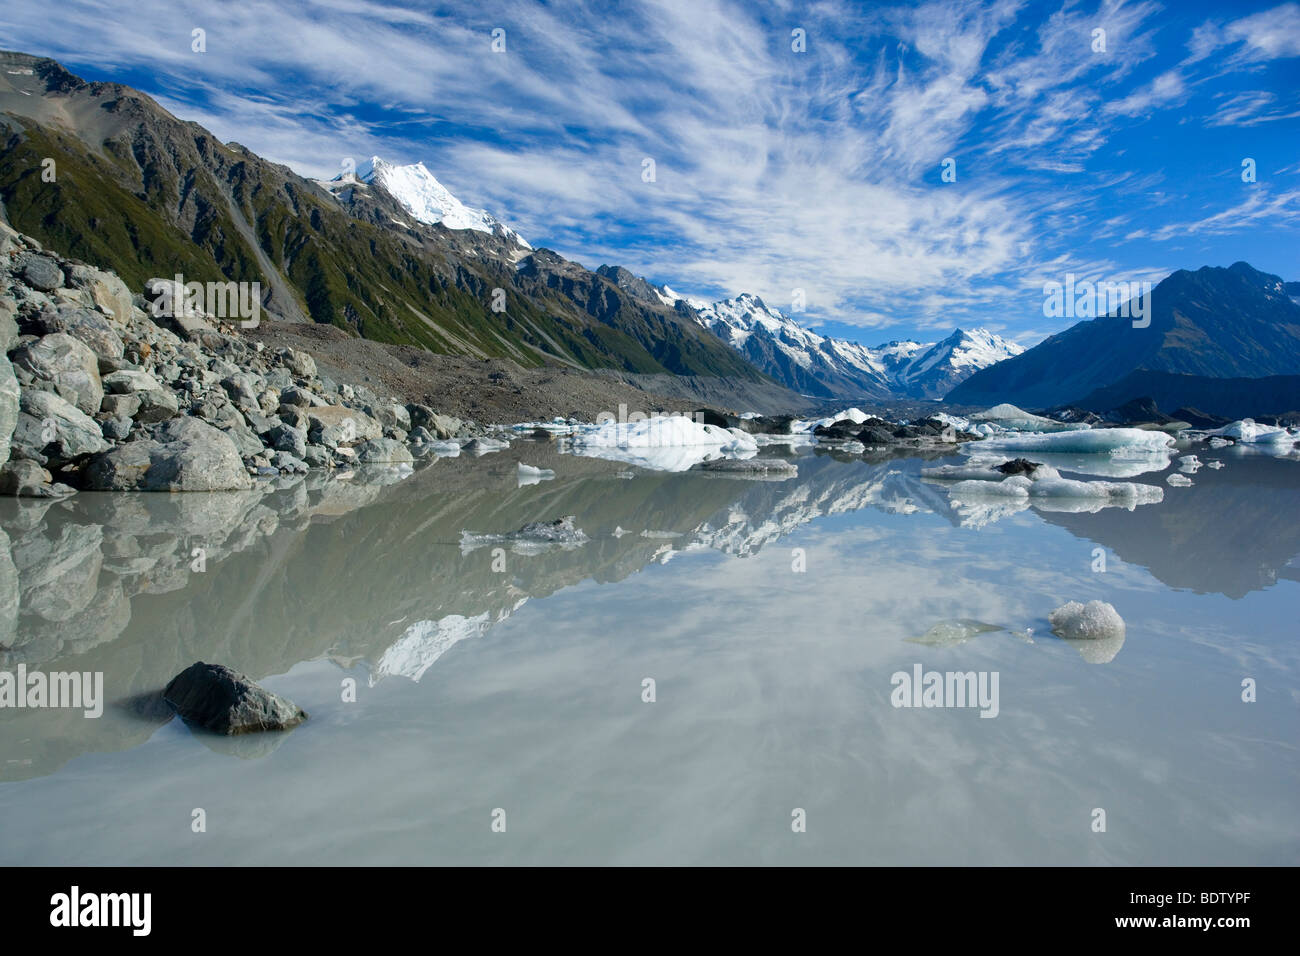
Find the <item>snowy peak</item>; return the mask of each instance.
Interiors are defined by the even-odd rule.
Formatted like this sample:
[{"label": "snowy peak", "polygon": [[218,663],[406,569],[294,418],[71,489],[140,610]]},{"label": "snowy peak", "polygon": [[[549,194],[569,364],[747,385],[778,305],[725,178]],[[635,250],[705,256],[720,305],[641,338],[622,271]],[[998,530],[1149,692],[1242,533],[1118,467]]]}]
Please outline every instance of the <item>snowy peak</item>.
[{"label": "snowy peak", "polygon": [[355,179],[361,182],[380,186],[397,201],[418,221],[428,224],[440,224],[449,229],[462,230],[466,229],[489,233],[508,239],[526,248],[532,247],[513,230],[482,209],[466,206],[433,176],[422,162],[401,166],[391,164],[376,155],[356,169]]},{"label": "snowy peak", "polygon": [[[775,309],[768,307],[757,295],[745,294],[710,304],[692,302],[701,323],[780,381],[807,394],[823,394],[818,383],[835,395],[898,396],[939,399],[972,373],[1023,351],[1022,347],[984,329],[956,330],[940,342],[891,341],[872,349],[843,339],[822,337]],[[670,291],[659,287],[663,298]]]}]

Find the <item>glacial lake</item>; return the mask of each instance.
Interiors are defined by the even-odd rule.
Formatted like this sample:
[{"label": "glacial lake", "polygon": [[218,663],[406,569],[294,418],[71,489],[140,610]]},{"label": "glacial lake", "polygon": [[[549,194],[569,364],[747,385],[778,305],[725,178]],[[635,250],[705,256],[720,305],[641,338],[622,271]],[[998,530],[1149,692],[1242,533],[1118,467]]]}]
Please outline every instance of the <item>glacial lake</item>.
[{"label": "glacial lake", "polygon": [[[1197,453],[1226,467],[1197,471],[1191,487],[1169,487],[1165,470],[1123,478],[1164,487],[1164,502],[1125,509],[958,508],[920,469],[963,457],[867,459],[806,448],[792,452],[800,473],[786,482],[643,471],[521,440],[502,453],[439,460],[389,484],[310,478],[258,493],[177,495],[81,494],[60,502],[0,499],[0,577],[9,614],[0,670],[103,672],[107,705],[95,720],[74,709],[0,709],[0,864],[1300,864],[1300,461],[1234,449]],[[290,733],[225,739],[189,730],[155,696],[171,677],[196,660],[227,664],[305,707],[311,719]],[[970,707],[894,707],[892,674],[925,671],[997,674],[997,716]],[[461,532],[494,533],[570,514],[591,540],[566,551],[462,550]],[[1053,636],[1047,615],[1066,601],[1108,600],[1128,624],[1123,645],[1098,647]],[[520,486],[518,461],[555,470],[555,479]]]}]

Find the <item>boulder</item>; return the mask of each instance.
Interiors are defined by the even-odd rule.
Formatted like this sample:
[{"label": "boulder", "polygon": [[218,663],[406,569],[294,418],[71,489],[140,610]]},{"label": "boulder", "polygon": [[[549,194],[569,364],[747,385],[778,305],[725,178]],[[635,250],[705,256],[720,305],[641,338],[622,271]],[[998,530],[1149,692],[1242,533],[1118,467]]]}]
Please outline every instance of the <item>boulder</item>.
[{"label": "boulder", "polygon": [[410,463],[414,460],[412,454],[403,443],[389,438],[377,438],[365,442],[355,447],[356,461],[363,464],[384,463]]},{"label": "boulder", "polygon": [[127,394],[143,391],[161,391],[164,387],[155,377],[143,371],[135,369],[123,369],[104,376],[102,380],[104,391],[110,394]]},{"label": "boulder", "polygon": [[128,442],[92,458],[82,473],[87,488],[106,491],[192,491],[243,490],[252,486],[238,448],[232,439],[219,429],[196,418],[182,415],[154,428],[152,438]]},{"label": "boulder", "polygon": [[304,379],[314,378],[317,374],[317,367],[312,355],[289,348],[283,350],[282,356],[285,368],[293,375]]},{"label": "boulder", "polygon": [[187,668],[169,682],[163,692],[163,699],[188,723],[219,734],[231,735],[270,730],[287,730],[303,722],[308,716],[304,710],[291,702],[262,688],[246,676],[221,665],[208,664],[200,661]]},{"label": "boulder", "polygon": [[8,460],[13,433],[17,425],[20,408],[21,391],[11,363],[4,355],[0,353],[0,462]]},{"label": "boulder", "polygon": [[305,430],[295,428],[286,424],[278,424],[265,434],[267,445],[271,448],[288,453],[300,459],[305,457],[307,444],[307,434]]},{"label": "boulder", "polygon": [[43,498],[61,497],[73,493],[74,489],[62,484],[53,483],[51,474],[37,463],[29,460],[13,460],[0,465],[0,495]]},{"label": "boulder", "polygon": [[0,300],[0,352],[7,353],[17,345],[19,334],[17,323],[17,305],[16,300],[8,296],[2,296]]},{"label": "boulder", "polygon": [[55,393],[33,389],[23,390],[20,401],[18,421],[13,433],[10,457],[30,460],[40,464],[63,464],[88,454],[100,452],[107,447],[100,425],[79,409]]},{"label": "boulder", "polygon": [[63,332],[86,344],[102,362],[122,359],[124,352],[123,343],[118,334],[102,314],[89,308],[63,304],[56,309],[47,309],[37,314],[32,323],[41,335]]},{"label": "boulder", "polygon": [[139,399],[140,405],[134,416],[136,421],[146,424],[166,421],[173,418],[179,414],[179,401],[173,392],[166,390],[148,390],[135,393],[135,397]]},{"label": "boulder", "polygon": [[312,442],[334,448],[341,444],[352,444],[382,437],[382,427],[373,418],[358,410],[341,406],[310,407],[306,411],[309,424],[308,432]]},{"label": "boulder", "polygon": [[49,382],[75,396],[75,404],[83,413],[92,414],[98,411],[103,395],[103,387],[98,368],[97,356],[87,345],[66,333],[53,333],[15,349],[11,356],[15,367],[26,370],[35,378]]},{"label": "boulder", "polygon": [[25,284],[43,292],[49,292],[64,286],[64,274],[57,261],[51,257],[39,253],[27,252],[19,256],[15,264],[15,271]]},{"label": "boulder", "polygon": [[119,276],[104,272],[89,266],[79,264],[71,267],[69,277],[72,285],[88,292],[95,305],[114,321],[120,324],[126,323],[132,317],[133,298],[131,293]]}]

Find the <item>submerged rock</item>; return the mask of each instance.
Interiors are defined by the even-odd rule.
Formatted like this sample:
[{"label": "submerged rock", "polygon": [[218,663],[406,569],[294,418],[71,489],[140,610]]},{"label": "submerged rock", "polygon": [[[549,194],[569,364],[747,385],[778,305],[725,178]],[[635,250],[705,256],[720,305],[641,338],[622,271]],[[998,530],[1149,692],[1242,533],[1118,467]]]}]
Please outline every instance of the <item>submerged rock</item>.
[{"label": "submerged rock", "polygon": [[695,466],[696,470],[716,474],[722,474],[743,477],[788,478],[797,475],[798,469],[794,463],[780,458],[756,458],[743,459],[718,459],[702,462]]},{"label": "submerged rock", "polygon": [[295,704],[264,689],[245,676],[225,666],[196,662],[172,679],[164,689],[163,698],[181,717],[189,723],[220,734],[231,735],[270,730],[285,730],[296,726],[307,719],[307,713]]},{"label": "submerged rock", "polygon": [[988,624],[974,619],[956,619],[942,621],[934,625],[922,636],[906,639],[908,643],[939,647],[949,647],[962,644],[983,633],[1002,631],[1006,629],[999,625]]}]

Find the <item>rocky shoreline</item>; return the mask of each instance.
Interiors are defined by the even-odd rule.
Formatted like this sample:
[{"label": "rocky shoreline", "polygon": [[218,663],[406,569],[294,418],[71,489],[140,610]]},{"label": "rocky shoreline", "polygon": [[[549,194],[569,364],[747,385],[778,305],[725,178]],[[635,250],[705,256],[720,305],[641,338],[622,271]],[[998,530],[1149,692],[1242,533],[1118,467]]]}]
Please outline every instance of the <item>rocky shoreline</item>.
[{"label": "rocky shoreline", "polygon": [[256,478],[363,465],[407,466],[434,453],[440,441],[483,438],[494,431],[417,404],[378,394],[365,385],[342,383],[320,372],[311,354],[288,347],[270,348],[222,321],[196,311],[155,316],[146,296],[132,293],[118,276],[44,250],[40,243],[0,223],[0,338],[5,354],[0,367],[0,493],[37,497],[61,497],[77,490],[194,491],[238,490],[252,487]]}]

